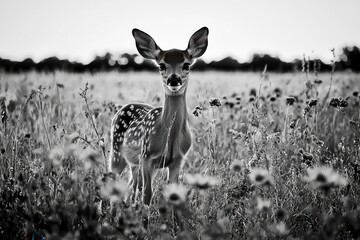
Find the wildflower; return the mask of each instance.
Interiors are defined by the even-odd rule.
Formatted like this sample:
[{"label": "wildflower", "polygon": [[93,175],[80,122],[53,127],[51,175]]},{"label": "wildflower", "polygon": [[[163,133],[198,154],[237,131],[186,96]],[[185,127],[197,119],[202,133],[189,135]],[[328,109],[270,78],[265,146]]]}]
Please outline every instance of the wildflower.
[{"label": "wildflower", "polygon": [[187,174],[186,177],[187,182],[191,185],[196,187],[200,189],[206,189],[213,186],[217,184],[218,180],[210,176],[207,176],[198,174],[192,175],[194,174]]},{"label": "wildflower", "polygon": [[165,216],[167,214],[168,210],[166,206],[167,205],[160,205],[159,207],[159,211],[160,215]]},{"label": "wildflower", "polygon": [[117,202],[121,201],[127,190],[127,183],[124,181],[123,180],[115,181],[111,179],[108,180],[101,184],[100,191],[101,196],[110,200],[110,202]]},{"label": "wildflower", "polygon": [[289,127],[292,129],[294,129],[296,125],[297,121],[297,119],[294,119],[290,122]]},{"label": "wildflower", "polygon": [[347,180],[339,174],[336,172],[330,167],[314,167],[316,168],[311,168],[307,169],[308,176],[304,178],[306,179],[305,180],[311,183],[314,187],[319,189],[327,193],[333,188],[344,186],[347,184]]},{"label": "wildflower", "polygon": [[339,106],[343,108],[344,108],[348,106],[348,103],[346,99],[341,99]]},{"label": "wildflower", "polygon": [[97,108],[93,110],[95,120],[96,119],[101,115],[101,109],[99,108]]},{"label": "wildflower", "polygon": [[357,91],[355,91],[352,93],[354,97],[355,97],[359,96],[359,92]]},{"label": "wildflower", "polygon": [[285,99],[286,103],[286,105],[293,105],[296,100],[294,97],[290,96]]},{"label": "wildflower", "polygon": [[8,112],[12,113],[16,108],[17,103],[13,100],[10,100],[7,107]]},{"label": "wildflower", "polygon": [[323,81],[319,79],[315,79],[314,82],[316,84],[321,84],[322,82]]},{"label": "wildflower", "polygon": [[311,153],[303,152],[302,156],[304,163],[308,165],[309,166],[311,166],[314,161],[314,158],[312,154]]},{"label": "wildflower", "polygon": [[270,200],[265,199],[257,198],[257,207],[259,211],[267,211],[270,207],[271,203]]},{"label": "wildflower", "polygon": [[60,88],[64,88],[64,84],[61,83],[57,83],[57,87]]},{"label": "wildflower", "polygon": [[348,106],[348,103],[346,99],[338,98],[332,98],[329,104],[331,106],[337,108],[344,108]]},{"label": "wildflower", "polygon": [[337,108],[339,104],[339,99],[337,98],[332,98],[329,104],[331,106]]},{"label": "wildflower", "polygon": [[186,198],[187,190],[185,186],[181,184],[180,184],[173,183],[166,186],[163,193],[165,198],[171,203],[175,205],[179,205],[185,202]]},{"label": "wildflower", "polygon": [[210,106],[214,106],[219,107],[222,105],[219,99],[217,98],[213,98],[209,100]]},{"label": "wildflower", "polygon": [[100,147],[104,147],[105,146],[104,139],[105,138],[101,138],[99,141],[99,143],[98,143]]},{"label": "wildflower", "polygon": [[275,96],[271,96],[273,97],[270,97],[270,101],[272,102],[276,101],[276,97]]},{"label": "wildflower", "polygon": [[252,182],[257,186],[261,186],[265,185],[269,186],[274,184],[274,181],[272,177],[267,169],[259,168],[255,168],[251,170],[250,176],[249,176]]},{"label": "wildflower", "polygon": [[285,219],[287,215],[286,211],[280,208],[275,212],[275,219],[276,217],[277,221],[281,221],[280,222],[284,220]]},{"label": "wildflower", "polygon": [[282,90],[280,88],[276,88],[272,91],[276,94],[276,97],[280,97],[282,93]]},{"label": "wildflower", "polygon": [[[202,232],[202,235],[208,237],[205,239],[227,239],[228,237],[227,233],[226,232],[226,223],[230,222],[228,218],[222,218],[211,224],[205,227]],[[190,236],[182,239],[194,239],[194,237]]]},{"label": "wildflower", "polygon": [[50,149],[52,150],[50,151],[48,156],[52,163],[53,164],[57,166],[61,165],[61,160],[62,158],[65,154],[64,150],[62,149],[64,148],[52,148],[54,149]]},{"label": "wildflower", "polygon": [[203,108],[199,106],[196,106],[192,113],[193,113],[194,116],[197,117],[201,114],[202,114],[202,112]]},{"label": "wildflower", "polygon": [[249,100],[249,102],[251,102],[255,101],[255,98],[254,97],[250,97]]},{"label": "wildflower", "polygon": [[244,161],[240,160],[235,160],[231,163],[230,168],[230,169],[236,172],[240,172],[244,167],[245,166]]},{"label": "wildflower", "polygon": [[289,233],[289,231],[286,226],[285,222],[282,221],[277,224],[275,226],[276,231],[281,235],[285,235]]},{"label": "wildflower", "polygon": [[310,100],[309,104],[308,102],[309,107],[312,107],[317,105],[318,100],[317,99],[313,99],[311,100]]},{"label": "wildflower", "polygon": [[101,165],[101,157],[99,153],[97,151],[87,148],[79,155],[80,159],[84,160],[84,165],[85,171],[88,171],[90,169],[98,166]]},{"label": "wildflower", "polygon": [[256,97],[257,93],[256,89],[255,88],[251,88],[253,89],[250,89],[250,91],[249,95],[252,96]]}]

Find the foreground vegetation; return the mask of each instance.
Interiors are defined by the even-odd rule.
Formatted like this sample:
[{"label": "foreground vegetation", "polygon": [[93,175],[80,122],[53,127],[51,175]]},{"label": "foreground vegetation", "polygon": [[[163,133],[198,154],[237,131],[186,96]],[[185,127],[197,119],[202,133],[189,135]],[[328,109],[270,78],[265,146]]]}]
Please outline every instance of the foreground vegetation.
[{"label": "foreground vegetation", "polygon": [[[189,86],[190,123],[193,134],[193,146],[184,165],[178,185],[166,185],[166,171],[159,171],[154,178],[154,197],[149,210],[138,201],[134,204],[127,200],[127,171],[121,177],[105,172],[105,162],[109,148],[109,130],[111,118],[120,106],[111,99],[123,104],[131,100],[143,100],[160,106],[162,96],[154,82],[159,80],[156,74],[148,73],[120,75],[78,75],[78,80],[72,75],[59,72],[55,74],[2,75],[0,106],[1,110],[0,215],[0,239],[115,239],[250,239],[355,239],[360,237],[360,163],[359,159],[360,141],[359,75],[349,73],[320,75],[306,70],[310,68],[304,63],[303,72],[292,75],[244,74],[247,79],[258,79],[246,82],[238,80],[238,74],[200,73],[193,78],[206,79]],[[146,230],[141,220],[147,216],[151,219]],[[122,80],[110,84],[108,78],[118,78]],[[144,87],[144,80],[136,82],[137,78],[147,79]]]}]

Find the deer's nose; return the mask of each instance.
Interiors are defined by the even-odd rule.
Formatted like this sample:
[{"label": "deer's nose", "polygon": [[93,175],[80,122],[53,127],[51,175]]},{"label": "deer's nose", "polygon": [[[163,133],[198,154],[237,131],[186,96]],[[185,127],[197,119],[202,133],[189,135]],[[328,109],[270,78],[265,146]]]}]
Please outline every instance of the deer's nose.
[{"label": "deer's nose", "polygon": [[167,80],[167,85],[172,86],[181,86],[182,82],[180,77],[175,74],[172,74]]}]

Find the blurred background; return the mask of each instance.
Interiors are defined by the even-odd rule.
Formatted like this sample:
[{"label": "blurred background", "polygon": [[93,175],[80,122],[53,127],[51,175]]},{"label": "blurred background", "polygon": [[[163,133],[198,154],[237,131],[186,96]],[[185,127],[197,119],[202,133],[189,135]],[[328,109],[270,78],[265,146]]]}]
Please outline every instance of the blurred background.
[{"label": "blurred background", "polygon": [[308,0],[296,1],[278,0],[274,1],[264,0],[249,1],[241,0],[214,1],[204,0],[192,1],[188,0],[178,1],[127,1],[109,0],[105,1],[89,0],[34,0],[30,1],[22,0],[5,1],[0,0],[0,70],[5,72],[46,71],[62,70],[72,72],[125,71],[150,70],[155,68],[151,63],[138,56],[131,30],[136,27],[150,34],[162,49],[176,48],[185,49],[192,33],[206,25],[210,30],[208,50],[201,60],[196,63],[195,70],[229,70],[260,71],[267,65],[267,71],[290,72],[300,68],[304,58],[317,59],[323,71],[330,71],[332,61],[336,62],[337,71],[349,69],[360,72],[360,31],[356,30],[360,19],[358,12],[360,4],[359,0],[320,0],[314,1]]}]

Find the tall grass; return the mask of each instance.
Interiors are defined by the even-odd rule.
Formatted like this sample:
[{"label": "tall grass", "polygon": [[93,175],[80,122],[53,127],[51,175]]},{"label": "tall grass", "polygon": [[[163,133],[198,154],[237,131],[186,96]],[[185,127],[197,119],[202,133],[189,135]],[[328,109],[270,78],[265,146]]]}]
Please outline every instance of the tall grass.
[{"label": "tall grass", "polygon": [[[133,203],[128,200],[127,177],[126,172],[121,177],[105,171],[104,161],[109,149],[109,132],[111,118],[120,107],[113,100],[125,104],[129,99],[146,101],[160,106],[162,95],[156,86],[149,89],[140,86],[149,78],[145,84],[150,86],[158,80],[154,74],[147,73],[120,75],[113,73],[95,75],[71,75],[60,72],[55,74],[2,75],[0,106],[1,110],[0,215],[0,239],[114,239],[247,239],[251,238],[270,239],[354,239],[360,237],[359,179],[360,175],[359,154],[360,145],[359,76],[349,73],[327,75],[309,71],[308,63],[304,61],[303,73],[288,75],[269,74],[265,70],[262,74],[212,73],[194,74],[189,92],[193,145],[181,172],[179,185],[166,185],[164,170],[159,170],[154,179],[155,192],[149,210],[138,201]],[[150,221],[146,230],[143,226],[143,217],[149,217]],[[141,84],[133,79],[143,79]]]}]

